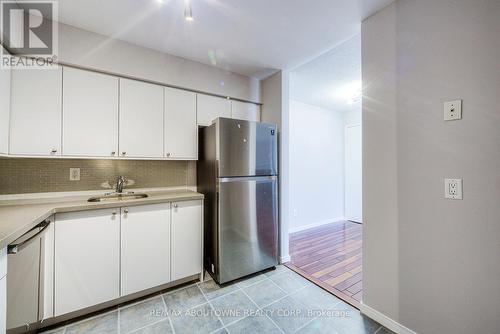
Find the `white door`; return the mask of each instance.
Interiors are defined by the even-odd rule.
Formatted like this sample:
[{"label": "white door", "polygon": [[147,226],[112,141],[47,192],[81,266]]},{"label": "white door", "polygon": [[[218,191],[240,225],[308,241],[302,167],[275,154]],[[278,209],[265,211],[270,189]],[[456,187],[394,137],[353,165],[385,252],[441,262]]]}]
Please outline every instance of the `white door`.
[{"label": "white door", "polygon": [[196,120],[196,94],[188,91],[170,88],[165,88],[165,157],[175,159],[197,159],[197,148],[198,144],[197,137],[198,130]]},{"label": "white door", "polygon": [[10,142],[10,154],[18,155],[48,156],[61,154],[61,133],[62,111],[61,97],[62,93],[62,67],[58,69],[50,70],[25,70],[21,69],[12,71],[11,91]]},{"label": "white door", "polygon": [[138,206],[121,209],[121,295],[123,296],[170,282],[170,203],[163,203],[152,205]]},{"label": "white door", "polygon": [[362,222],[362,133],[360,124],[355,126],[347,126],[345,131],[345,211],[346,219],[357,222]]},{"label": "white door", "polygon": [[201,273],[202,267],[202,201],[197,200],[195,201],[185,201],[172,203],[171,238],[171,277],[172,281],[187,277],[193,275]]},{"label": "white door", "polygon": [[65,67],[64,71],[63,90],[63,156],[82,156],[111,157],[117,155],[118,149],[118,78],[88,71]]},{"label": "white door", "polygon": [[[8,154],[9,134],[9,119],[10,111],[11,89],[11,71],[8,67],[0,70],[0,153],[4,154]],[[1,51],[6,54],[2,46],[0,46]]]},{"label": "white door", "polygon": [[57,214],[55,226],[55,317],[60,315],[114,299],[119,297],[120,261],[120,218],[119,209],[104,209],[69,213]]},{"label": "white door", "polygon": [[260,122],[260,106],[256,105],[256,104],[237,101],[232,101],[232,113],[231,117],[234,119],[237,119]]},{"label": "white door", "polygon": [[119,144],[120,156],[124,157],[153,158],[159,158],[163,157],[163,122],[164,118],[163,95],[163,87],[134,80],[124,79],[120,79],[119,134]]},{"label": "white door", "polygon": [[227,99],[201,94],[197,94],[197,121],[198,125],[203,126],[208,126],[212,124],[213,120],[219,117],[231,118],[231,101]]}]

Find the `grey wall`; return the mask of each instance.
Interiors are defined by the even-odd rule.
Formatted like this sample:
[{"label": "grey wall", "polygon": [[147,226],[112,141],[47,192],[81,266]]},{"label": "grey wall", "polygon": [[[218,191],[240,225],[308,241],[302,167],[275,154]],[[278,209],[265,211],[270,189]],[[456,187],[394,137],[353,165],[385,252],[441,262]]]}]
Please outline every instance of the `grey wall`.
[{"label": "grey wall", "polygon": [[175,56],[169,55],[97,34],[64,24],[59,24],[59,61],[67,63],[129,76],[156,81],[175,86],[256,102],[261,102],[259,80],[230,72],[217,68]]},{"label": "grey wall", "polygon": [[289,167],[290,163],[289,158],[289,73],[285,71],[279,71],[262,82],[262,98],[263,104],[261,112],[261,122],[274,123],[278,125],[279,139],[279,158],[280,202],[280,252],[281,262],[286,262],[290,260],[289,255],[289,240],[288,236],[289,214]]},{"label": "grey wall", "polygon": [[[500,0],[400,0],[396,4],[363,22],[363,69],[365,92],[363,109],[364,143],[364,209],[366,221],[364,259],[364,303],[386,314],[418,333],[498,333],[500,326],[500,241],[500,171],[500,94]],[[464,178],[464,201],[444,200],[444,177]],[[443,122],[443,102],[459,98],[464,100],[463,121]],[[397,267],[398,284],[391,287],[383,282],[387,279],[392,280]],[[387,244],[397,245],[398,261],[387,248]],[[385,301],[382,293],[388,293]],[[399,295],[397,302],[393,297]]]},{"label": "grey wall", "polygon": [[362,23],[362,74],[363,90],[362,109],[363,151],[363,303],[397,321],[399,316],[398,228],[397,160],[396,113],[396,57],[395,6],[390,6]]}]

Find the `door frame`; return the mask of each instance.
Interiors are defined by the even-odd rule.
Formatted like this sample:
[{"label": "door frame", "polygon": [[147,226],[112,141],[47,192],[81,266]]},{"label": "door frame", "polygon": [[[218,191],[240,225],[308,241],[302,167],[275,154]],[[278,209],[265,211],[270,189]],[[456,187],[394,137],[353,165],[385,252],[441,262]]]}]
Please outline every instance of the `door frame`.
[{"label": "door frame", "polygon": [[[347,208],[346,186],[346,182],[347,174],[346,176],[347,168],[347,130],[351,128],[359,127],[360,128],[361,136],[363,135],[362,127],[362,123],[351,123],[353,124],[349,124],[345,125],[344,134],[344,216],[347,221],[349,219],[348,218],[346,214],[347,212],[346,208]],[[362,212],[361,212],[360,221],[352,221],[358,223],[363,223],[362,218]],[[361,174],[361,186],[362,184],[362,172]],[[360,203],[361,210],[362,210],[362,203]],[[362,144],[362,136],[361,138],[361,146]],[[362,147],[361,149],[361,156],[362,154]],[[362,155],[361,158],[362,160]]]}]

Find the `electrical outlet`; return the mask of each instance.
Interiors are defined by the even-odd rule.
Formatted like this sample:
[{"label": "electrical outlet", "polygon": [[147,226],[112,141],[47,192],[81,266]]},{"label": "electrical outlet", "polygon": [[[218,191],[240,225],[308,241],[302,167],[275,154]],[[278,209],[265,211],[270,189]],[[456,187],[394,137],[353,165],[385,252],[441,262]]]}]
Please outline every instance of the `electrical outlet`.
[{"label": "electrical outlet", "polygon": [[80,181],[80,168],[70,168],[70,181]]},{"label": "electrical outlet", "polygon": [[445,121],[456,120],[460,120],[462,117],[462,100],[454,100],[456,101],[445,102],[444,105],[444,119]]},{"label": "electrical outlet", "polygon": [[463,183],[462,179],[445,179],[445,198],[448,199],[462,200],[463,199],[462,188]]}]

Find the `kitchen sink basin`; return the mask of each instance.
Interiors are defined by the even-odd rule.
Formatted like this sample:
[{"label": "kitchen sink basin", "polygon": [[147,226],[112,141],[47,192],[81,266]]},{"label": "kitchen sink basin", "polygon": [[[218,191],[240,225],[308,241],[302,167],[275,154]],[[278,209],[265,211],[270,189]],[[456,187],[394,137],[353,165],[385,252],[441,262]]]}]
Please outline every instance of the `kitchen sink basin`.
[{"label": "kitchen sink basin", "polygon": [[130,200],[147,198],[148,196],[147,194],[141,193],[111,193],[113,194],[108,194],[101,196],[93,197],[89,199],[88,198],[88,202],[103,202],[107,201],[126,200]]}]

